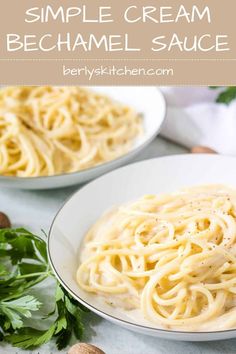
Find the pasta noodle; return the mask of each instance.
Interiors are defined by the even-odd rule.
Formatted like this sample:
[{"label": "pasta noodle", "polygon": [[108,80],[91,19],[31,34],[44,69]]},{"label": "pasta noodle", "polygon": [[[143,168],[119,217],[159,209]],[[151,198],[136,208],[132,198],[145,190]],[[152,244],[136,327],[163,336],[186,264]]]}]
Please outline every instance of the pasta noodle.
[{"label": "pasta noodle", "polygon": [[50,87],[40,86],[38,87],[7,87],[0,90],[0,174],[10,176],[27,177],[46,176],[79,171],[117,158],[128,152],[131,148],[135,139],[142,131],[141,117],[131,108],[116,102],[105,96],[79,87]]},{"label": "pasta noodle", "polygon": [[100,296],[107,302],[120,309],[130,316],[141,313],[143,320],[153,324],[158,327],[175,330],[194,331],[224,330],[236,327],[236,191],[225,186],[211,185],[192,187],[176,193],[164,195],[147,195],[136,201],[112,210],[104,215],[88,232],[80,252],[80,265],[77,272],[77,281],[79,286],[86,291],[94,293]]}]

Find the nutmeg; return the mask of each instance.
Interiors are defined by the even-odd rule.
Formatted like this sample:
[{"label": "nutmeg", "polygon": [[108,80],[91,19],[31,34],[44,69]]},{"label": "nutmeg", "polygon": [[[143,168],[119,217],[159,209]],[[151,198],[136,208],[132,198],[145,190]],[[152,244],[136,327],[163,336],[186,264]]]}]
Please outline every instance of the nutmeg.
[{"label": "nutmeg", "polygon": [[0,212],[0,229],[10,228],[11,227],[11,223],[7,215],[2,212]]},{"label": "nutmeg", "polygon": [[84,343],[78,343],[74,345],[73,345],[68,352],[68,354],[106,354],[103,351],[96,347],[92,345]]},{"label": "nutmeg", "polygon": [[218,153],[214,150],[208,147],[204,146],[195,146],[191,149],[191,153],[197,153],[202,154],[206,153],[211,154],[216,154]]}]

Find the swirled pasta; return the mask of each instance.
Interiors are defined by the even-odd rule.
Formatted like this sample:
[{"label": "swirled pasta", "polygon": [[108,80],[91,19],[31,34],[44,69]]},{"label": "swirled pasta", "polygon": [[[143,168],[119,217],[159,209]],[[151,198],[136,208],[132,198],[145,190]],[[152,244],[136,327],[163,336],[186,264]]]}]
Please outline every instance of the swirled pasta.
[{"label": "swirled pasta", "polygon": [[80,252],[80,263],[77,273],[77,283],[83,290],[99,295],[107,302],[133,316],[141,313],[143,319],[158,327],[176,330],[197,331],[222,330],[236,328],[236,191],[224,186],[215,186],[206,186],[194,187],[176,193],[163,195],[147,195],[138,200],[115,209],[107,213],[89,230]]},{"label": "swirled pasta", "polygon": [[62,87],[40,86],[38,87],[7,87],[0,90],[0,174],[10,176],[27,177],[46,176],[73,172],[92,167],[117,158],[128,152],[131,148],[135,139],[142,131],[141,117],[131,108],[116,102],[105,96],[80,87]]}]

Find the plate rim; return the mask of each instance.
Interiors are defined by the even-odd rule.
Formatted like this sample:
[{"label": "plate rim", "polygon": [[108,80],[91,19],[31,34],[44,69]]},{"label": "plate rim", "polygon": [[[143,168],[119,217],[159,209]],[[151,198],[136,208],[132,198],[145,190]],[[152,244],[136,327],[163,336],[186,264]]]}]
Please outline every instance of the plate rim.
[{"label": "plate rim", "polygon": [[[160,334],[175,335],[177,336],[186,335],[187,338],[192,336],[197,337],[205,335],[211,335],[235,334],[236,338],[236,328],[232,329],[216,331],[187,331],[171,330],[153,327],[145,325],[137,324],[133,322],[119,318],[104,311],[99,309],[93,305],[84,300],[73,291],[68,284],[64,281],[54,265],[51,253],[51,242],[53,231],[57,217],[62,210],[70,200],[74,198],[76,194],[85,189],[91,184],[95,183],[99,180],[120,170],[128,169],[133,166],[147,162],[147,163],[155,160],[168,159],[183,157],[183,158],[208,157],[215,159],[227,158],[236,161],[236,157],[234,156],[213,154],[208,153],[204,154],[199,153],[194,155],[186,153],[187,154],[175,154],[157,157],[136,162],[119,168],[115,170],[109,172],[91,181],[75,191],[65,200],[59,209],[54,216],[51,223],[48,234],[47,241],[47,249],[48,259],[51,267],[55,275],[59,282],[75,299],[93,312],[99,315],[107,320],[110,318],[114,322],[121,325],[123,324],[129,327],[141,329],[147,331],[155,332]],[[222,336],[221,338],[207,339],[207,341],[216,340],[223,340]]]}]

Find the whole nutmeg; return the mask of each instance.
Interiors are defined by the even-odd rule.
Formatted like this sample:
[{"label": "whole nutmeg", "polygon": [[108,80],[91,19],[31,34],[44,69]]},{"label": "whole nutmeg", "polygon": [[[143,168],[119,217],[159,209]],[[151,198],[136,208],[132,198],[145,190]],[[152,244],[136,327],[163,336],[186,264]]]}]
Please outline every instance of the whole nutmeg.
[{"label": "whole nutmeg", "polygon": [[11,227],[11,223],[7,215],[2,212],[0,212],[0,229],[10,228]]},{"label": "whole nutmeg", "polygon": [[206,153],[211,154],[216,154],[218,153],[214,150],[208,147],[204,146],[195,146],[191,149],[191,153],[197,153],[202,154]]},{"label": "whole nutmeg", "polygon": [[68,354],[105,354],[105,352],[104,352],[98,348],[92,345],[84,343],[80,343],[73,345],[68,352]]}]

